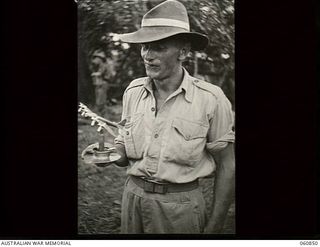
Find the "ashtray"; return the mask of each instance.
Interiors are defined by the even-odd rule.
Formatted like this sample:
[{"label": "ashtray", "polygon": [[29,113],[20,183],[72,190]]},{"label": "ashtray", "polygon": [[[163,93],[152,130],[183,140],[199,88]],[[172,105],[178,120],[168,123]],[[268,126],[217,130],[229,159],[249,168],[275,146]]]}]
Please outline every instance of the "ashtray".
[{"label": "ashtray", "polygon": [[112,144],[104,142],[104,149],[102,150],[99,149],[99,143],[95,143],[90,145],[82,152],[81,156],[85,164],[94,164],[102,167],[112,163],[120,159],[121,157],[116,151]]}]

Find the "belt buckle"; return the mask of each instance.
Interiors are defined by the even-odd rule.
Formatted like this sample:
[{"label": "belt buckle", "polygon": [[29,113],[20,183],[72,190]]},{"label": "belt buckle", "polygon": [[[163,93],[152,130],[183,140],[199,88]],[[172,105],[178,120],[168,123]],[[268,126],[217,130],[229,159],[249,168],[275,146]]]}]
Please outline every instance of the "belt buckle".
[{"label": "belt buckle", "polygon": [[167,193],[167,186],[163,184],[155,183],[147,181],[144,181],[144,191],[154,193],[164,194]]},{"label": "belt buckle", "polygon": [[154,184],[148,181],[144,181],[144,186],[143,187],[144,191],[148,192],[152,192],[153,194],[154,190]]},{"label": "belt buckle", "polygon": [[167,193],[167,187],[168,189],[167,185],[163,184],[159,184],[155,183],[154,186],[154,192],[156,193],[163,194]]}]

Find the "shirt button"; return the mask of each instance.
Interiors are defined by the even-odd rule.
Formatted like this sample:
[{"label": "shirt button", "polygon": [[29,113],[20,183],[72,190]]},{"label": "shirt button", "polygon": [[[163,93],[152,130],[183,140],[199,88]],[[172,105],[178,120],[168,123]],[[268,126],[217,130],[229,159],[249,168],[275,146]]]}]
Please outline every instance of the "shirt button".
[{"label": "shirt button", "polygon": [[159,136],[160,135],[156,134],[155,133],[154,138],[158,138]]},{"label": "shirt button", "polygon": [[152,107],[151,110],[152,111],[154,112],[155,111],[155,107]]}]

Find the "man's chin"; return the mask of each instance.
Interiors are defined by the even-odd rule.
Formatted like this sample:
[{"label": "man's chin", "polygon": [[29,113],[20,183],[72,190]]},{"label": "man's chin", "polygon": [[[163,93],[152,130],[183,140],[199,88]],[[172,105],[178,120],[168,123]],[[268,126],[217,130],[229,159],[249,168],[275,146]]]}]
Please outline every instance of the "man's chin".
[{"label": "man's chin", "polygon": [[146,71],[146,74],[149,78],[154,79],[158,79],[159,76],[158,73],[155,73]]}]

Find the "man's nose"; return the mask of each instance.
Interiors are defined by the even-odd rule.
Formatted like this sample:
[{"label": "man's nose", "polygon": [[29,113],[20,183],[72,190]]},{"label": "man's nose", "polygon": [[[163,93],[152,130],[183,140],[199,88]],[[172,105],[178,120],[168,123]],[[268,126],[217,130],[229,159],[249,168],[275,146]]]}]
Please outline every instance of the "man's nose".
[{"label": "man's nose", "polygon": [[147,50],[146,48],[143,52],[142,50],[142,56],[144,60],[149,61],[153,60],[154,58],[154,53],[149,47]]}]

